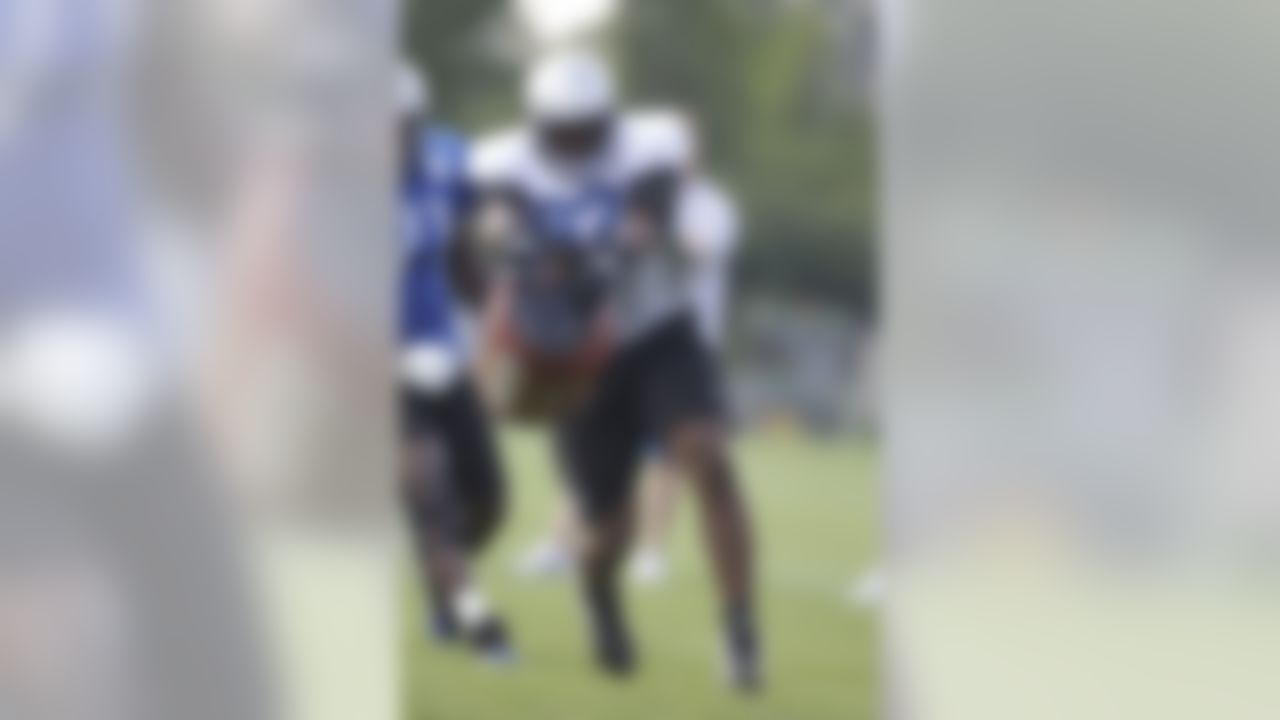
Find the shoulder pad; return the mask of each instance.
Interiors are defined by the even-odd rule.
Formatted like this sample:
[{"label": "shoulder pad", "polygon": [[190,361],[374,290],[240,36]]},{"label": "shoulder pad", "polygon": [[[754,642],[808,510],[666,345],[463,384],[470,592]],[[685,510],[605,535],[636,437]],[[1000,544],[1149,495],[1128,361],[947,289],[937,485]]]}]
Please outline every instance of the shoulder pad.
[{"label": "shoulder pad", "polygon": [[512,128],[488,135],[475,144],[469,163],[468,173],[472,181],[482,186],[504,185],[518,175],[522,166],[528,160],[530,145],[528,133],[521,128]]},{"label": "shoulder pad", "polygon": [[621,151],[625,164],[642,173],[658,169],[682,170],[694,164],[697,148],[692,126],[686,115],[674,110],[645,110],[625,115],[621,124]]},{"label": "shoulder pad", "polygon": [[740,211],[732,196],[725,188],[709,178],[700,177],[684,185],[677,213],[677,231],[683,241],[688,244],[695,254],[708,259],[726,256],[734,251],[742,230]]}]

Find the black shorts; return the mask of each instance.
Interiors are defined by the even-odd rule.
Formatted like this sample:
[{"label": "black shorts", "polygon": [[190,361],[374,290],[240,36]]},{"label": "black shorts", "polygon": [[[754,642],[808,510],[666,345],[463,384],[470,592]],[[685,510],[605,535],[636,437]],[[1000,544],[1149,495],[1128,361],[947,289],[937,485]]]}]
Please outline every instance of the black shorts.
[{"label": "black shorts", "polygon": [[443,394],[428,394],[404,387],[401,392],[401,429],[403,441],[425,439],[437,442],[444,455],[449,493],[460,503],[463,514],[462,528],[463,540],[469,544],[483,539],[474,535],[484,535],[501,512],[505,501],[505,480],[492,427],[473,385],[469,379],[464,379]]},{"label": "black shorts", "polygon": [[623,348],[606,366],[585,407],[561,425],[558,441],[561,457],[580,507],[589,521],[599,519],[623,507],[631,495],[640,458],[653,441],[666,442],[673,431],[688,421],[720,421],[724,415],[719,369],[715,358],[700,337],[691,317],[681,316],[654,330],[633,345]]}]

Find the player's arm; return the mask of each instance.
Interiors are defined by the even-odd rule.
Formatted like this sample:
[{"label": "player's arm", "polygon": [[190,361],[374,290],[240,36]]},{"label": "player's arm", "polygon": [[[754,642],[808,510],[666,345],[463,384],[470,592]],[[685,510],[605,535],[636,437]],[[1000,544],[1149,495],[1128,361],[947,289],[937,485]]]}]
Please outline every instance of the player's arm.
[{"label": "player's arm", "polygon": [[469,184],[460,190],[461,220],[454,229],[454,237],[450,238],[447,257],[448,269],[453,286],[459,299],[468,306],[475,307],[482,303],[489,284],[489,271],[481,245],[482,240],[478,220],[482,207],[480,194]]},{"label": "player's arm", "polygon": [[735,253],[740,236],[742,220],[739,209],[731,194],[723,187],[708,178],[691,178],[684,186],[675,211],[675,227],[674,234],[685,256],[694,265],[714,265],[726,263]]},{"label": "player's arm", "polygon": [[673,169],[658,169],[644,175],[635,182],[626,200],[623,220],[619,229],[623,246],[636,253],[653,250],[669,251],[675,248],[674,235],[676,228],[676,201],[680,194],[680,187],[683,181],[681,173]]},{"label": "player's arm", "polygon": [[653,224],[655,232],[661,235],[669,235],[674,228],[675,211],[683,180],[681,171],[676,168],[660,168],[647,173],[638,180],[631,194],[630,203],[631,211],[643,217]]}]

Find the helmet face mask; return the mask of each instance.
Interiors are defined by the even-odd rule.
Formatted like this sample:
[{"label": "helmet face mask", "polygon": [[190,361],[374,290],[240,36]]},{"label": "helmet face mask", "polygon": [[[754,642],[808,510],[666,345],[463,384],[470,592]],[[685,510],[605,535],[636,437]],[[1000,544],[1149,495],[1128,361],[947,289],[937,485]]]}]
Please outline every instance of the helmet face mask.
[{"label": "helmet face mask", "polygon": [[589,161],[604,152],[611,138],[614,122],[612,113],[586,119],[563,122],[541,122],[537,126],[538,141],[543,151],[552,157],[566,162],[575,163]]}]

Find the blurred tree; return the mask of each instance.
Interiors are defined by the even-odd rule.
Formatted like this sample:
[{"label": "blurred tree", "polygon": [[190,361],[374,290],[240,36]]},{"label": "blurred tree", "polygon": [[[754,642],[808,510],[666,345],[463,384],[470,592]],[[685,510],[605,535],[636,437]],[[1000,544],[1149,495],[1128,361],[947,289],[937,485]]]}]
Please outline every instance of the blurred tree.
[{"label": "blurred tree", "polygon": [[743,101],[749,92],[748,51],[736,0],[699,0],[692,2],[677,0],[647,0],[628,4],[617,26],[618,53],[628,91],[640,103],[674,103],[692,112],[699,121],[710,161],[718,167],[728,169],[740,158]]},{"label": "blurred tree", "polygon": [[848,79],[848,88],[862,87],[870,67],[852,66],[851,59],[870,56],[847,53],[835,43],[851,34],[842,24],[853,18],[846,1],[746,0],[648,0],[630,3],[618,27],[619,50],[631,91],[640,99],[673,101],[692,110],[701,122],[711,164],[735,188],[748,217],[748,239],[741,265],[743,291],[800,294],[866,315],[874,311],[875,166],[873,124],[859,94],[830,83],[832,77]]},{"label": "blurred tree", "polygon": [[511,90],[516,80],[515,68],[495,50],[495,27],[509,4],[504,0],[405,0],[401,28],[407,55],[429,72],[437,106],[448,119],[466,127],[486,127],[511,117],[515,109],[515,98]]}]

